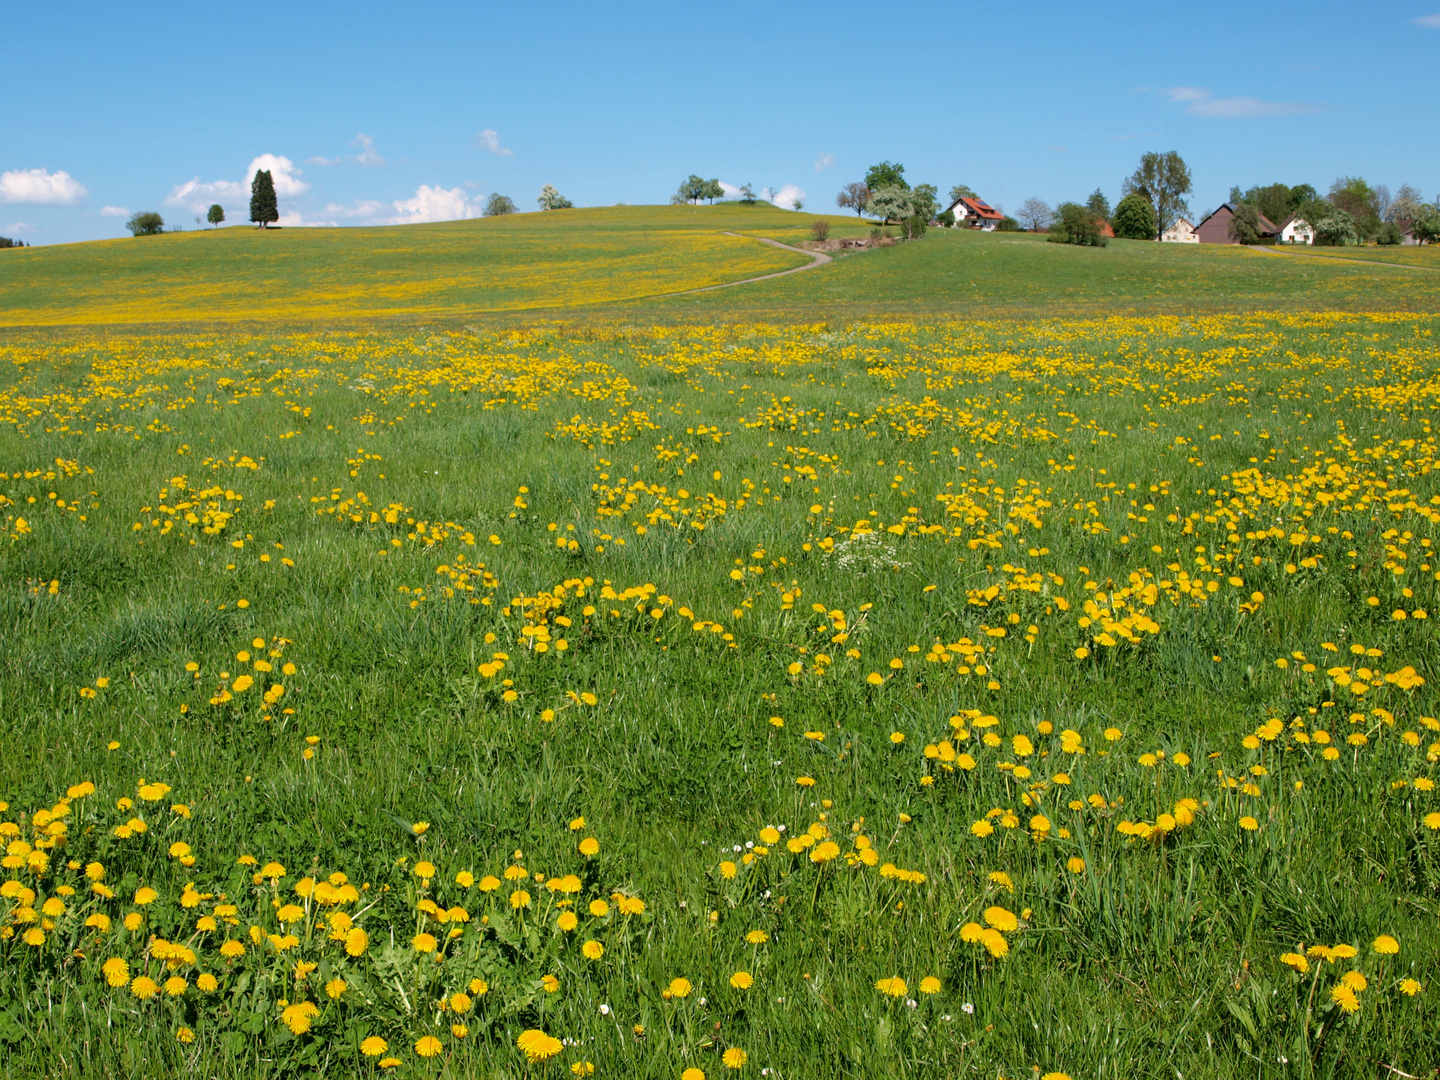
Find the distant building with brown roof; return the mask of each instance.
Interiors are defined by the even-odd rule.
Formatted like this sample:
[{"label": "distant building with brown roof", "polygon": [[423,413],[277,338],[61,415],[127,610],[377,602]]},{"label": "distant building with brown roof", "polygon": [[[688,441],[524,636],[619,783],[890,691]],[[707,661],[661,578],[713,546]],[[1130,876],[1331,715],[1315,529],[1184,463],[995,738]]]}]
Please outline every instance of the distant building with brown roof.
[{"label": "distant building with brown roof", "polygon": [[[1236,207],[1229,203],[1224,203],[1194,228],[1199,243],[1228,244],[1237,244],[1240,242],[1230,234],[1230,224],[1235,216]],[[1257,211],[1260,228],[1261,238],[1273,238],[1280,229]]]}]

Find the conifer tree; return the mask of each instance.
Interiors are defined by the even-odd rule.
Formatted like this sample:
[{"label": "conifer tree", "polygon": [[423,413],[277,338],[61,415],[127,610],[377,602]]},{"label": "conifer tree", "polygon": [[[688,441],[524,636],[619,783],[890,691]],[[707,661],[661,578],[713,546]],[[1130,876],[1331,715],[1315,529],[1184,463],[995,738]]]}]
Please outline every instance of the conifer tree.
[{"label": "conifer tree", "polygon": [[258,170],[252,182],[252,188],[250,210],[250,220],[262,228],[267,228],[268,224],[279,220],[277,199],[272,175],[269,170]]}]

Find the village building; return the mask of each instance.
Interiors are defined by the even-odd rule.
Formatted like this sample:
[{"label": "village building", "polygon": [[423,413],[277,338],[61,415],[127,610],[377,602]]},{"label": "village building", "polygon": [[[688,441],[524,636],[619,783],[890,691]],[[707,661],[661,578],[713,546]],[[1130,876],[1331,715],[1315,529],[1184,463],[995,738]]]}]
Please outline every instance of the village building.
[{"label": "village building", "polygon": [[977,197],[963,197],[954,201],[947,209],[954,217],[956,225],[988,231],[995,231],[1003,219],[1002,214]]},{"label": "village building", "polygon": [[[1236,207],[1232,204],[1224,203],[1194,228],[1199,243],[1236,244],[1240,242],[1230,234],[1230,223],[1234,219]],[[1262,214],[1258,214],[1261,239],[1271,239],[1278,233],[1278,227]]]},{"label": "village building", "polygon": [[1292,213],[1280,226],[1277,238],[1280,243],[1314,245],[1314,229],[1308,222]]},{"label": "village building", "polygon": [[1178,219],[1161,234],[1161,242],[1184,243],[1198,243],[1199,239],[1193,224],[1183,217]]}]

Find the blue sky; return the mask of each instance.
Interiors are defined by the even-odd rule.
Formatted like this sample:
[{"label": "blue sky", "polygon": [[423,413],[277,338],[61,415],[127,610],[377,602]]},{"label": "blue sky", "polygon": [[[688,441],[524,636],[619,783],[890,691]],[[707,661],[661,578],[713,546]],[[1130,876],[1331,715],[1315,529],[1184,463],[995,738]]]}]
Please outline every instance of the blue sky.
[{"label": "blue sky", "polygon": [[0,233],[40,244],[119,236],[129,211],[153,209],[186,228],[214,200],[226,205],[232,224],[248,217],[248,175],[257,161],[274,166],[287,223],[348,225],[472,216],[495,190],[531,210],[541,185],[551,182],[579,206],[664,202],[689,172],[803,196],[807,210],[834,210],[835,191],[880,159],[901,161],[911,182],[964,183],[1011,211],[1032,194],[1053,203],[1101,188],[1113,199],[1143,150],[1179,150],[1195,174],[1194,213],[1208,212],[1237,184],[1310,182],[1323,191],[1340,174],[1440,195],[1440,0],[1370,3],[932,3],[606,4],[252,3],[211,8],[183,3],[57,3],[6,5],[5,88],[0,113]]}]

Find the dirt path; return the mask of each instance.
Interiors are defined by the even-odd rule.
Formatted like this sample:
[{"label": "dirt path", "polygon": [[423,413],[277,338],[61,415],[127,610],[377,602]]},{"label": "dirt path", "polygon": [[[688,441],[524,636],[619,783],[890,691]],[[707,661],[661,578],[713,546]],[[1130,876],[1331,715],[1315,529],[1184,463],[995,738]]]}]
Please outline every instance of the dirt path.
[{"label": "dirt path", "polygon": [[1328,263],[1339,263],[1351,266],[1384,266],[1429,272],[1437,272],[1440,267],[1435,267],[1373,260],[1349,258],[1342,256],[1319,255],[1310,251],[1297,249],[1305,245],[1295,245],[1296,250],[1289,250],[1289,246],[1284,250],[1268,245],[1251,245],[1252,250],[1279,256],[1288,256],[1312,257]]},{"label": "dirt path", "polygon": [[810,251],[785,244],[775,240],[762,237],[750,237],[731,232],[724,232],[722,235],[755,240],[780,249],[808,256],[812,259],[810,263],[786,270],[719,284],[697,288],[659,294],[646,299],[694,294],[769,280],[813,269],[832,262],[833,258],[826,253]]}]

